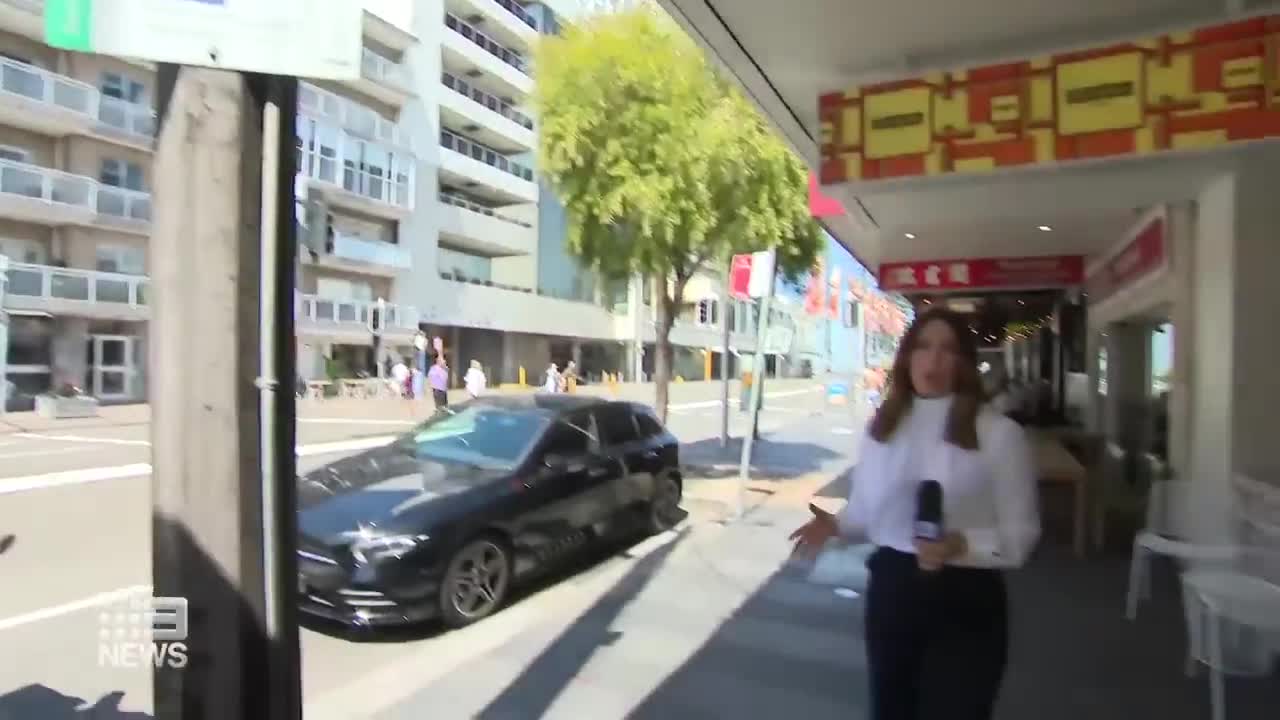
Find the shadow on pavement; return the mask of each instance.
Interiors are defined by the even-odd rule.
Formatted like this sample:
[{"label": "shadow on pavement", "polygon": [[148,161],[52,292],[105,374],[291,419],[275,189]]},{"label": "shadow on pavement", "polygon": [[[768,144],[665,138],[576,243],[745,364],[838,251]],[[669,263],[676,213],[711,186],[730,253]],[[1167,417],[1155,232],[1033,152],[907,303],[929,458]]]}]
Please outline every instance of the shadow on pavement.
[{"label": "shadow on pavement", "polygon": [[110,692],[91,705],[83,698],[63,694],[44,685],[32,684],[0,696],[0,720],[26,720],[30,719],[49,720],[151,720],[153,716],[142,712],[120,711],[119,706],[124,697],[124,692]]},{"label": "shadow on pavement", "polygon": [[16,535],[12,534],[8,534],[0,538],[0,554],[4,554],[12,548],[16,541]]},{"label": "shadow on pavement", "polygon": [[610,591],[603,595],[532,662],[475,717],[481,720],[504,720],[508,718],[541,718],[562,692],[567,689],[598,648],[614,644],[622,634],[610,628],[622,611],[644,588],[674,550],[689,534],[691,527],[685,524],[673,540],[635,563]]},{"label": "shadow on pavement", "polygon": [[[842,455],[828,447],[814,443],[773,440],[764,436],[753,444],[752,468],[757,474],[777,479],[793,479],[823,470],[828,462],[838,458]],[[681,445],[681,462],[690,477],[717,479],[736,476],[742,450],[742,439],[732,438],[727,448],[721,447],[719,438],[710,438]]]}]

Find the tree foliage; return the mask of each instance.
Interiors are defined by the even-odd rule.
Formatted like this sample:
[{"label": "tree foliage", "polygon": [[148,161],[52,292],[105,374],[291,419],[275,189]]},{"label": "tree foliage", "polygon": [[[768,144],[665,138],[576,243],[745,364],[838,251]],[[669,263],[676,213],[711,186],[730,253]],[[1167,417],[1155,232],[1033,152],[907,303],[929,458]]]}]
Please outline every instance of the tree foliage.
[{"label": "tree foliage", "polygon": [[806,168],[737,89],[719,77],[701,49],[661,12],[645,7],[593,16],[541,41],[535,55],[537,86],[534,99],[539,119],[539,168],[563,202],[568,220],[568,249],[585,263],[613,279],[638,274],[658,280],[659,408],[665,410],[663,362],[674,311],[683,301],[684,285],[698,270],[713,262],[721,270],[731,253],[776,248],[780,273],[793,280],[808,272],[821,251],[820,233],[808,210]]}]

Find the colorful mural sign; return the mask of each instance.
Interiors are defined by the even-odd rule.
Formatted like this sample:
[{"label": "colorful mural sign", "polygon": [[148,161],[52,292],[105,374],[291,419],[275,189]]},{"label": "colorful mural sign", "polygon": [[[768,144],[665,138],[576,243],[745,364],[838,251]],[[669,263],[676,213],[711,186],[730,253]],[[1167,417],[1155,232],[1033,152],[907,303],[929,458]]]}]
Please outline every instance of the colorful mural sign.
[{"label": "colorful mural sign", "polygon": [[1280,137],[1280,14],[1092,50],[1047,56],[1020,62],[949,72],[822,95],[818,103],[822,127],[820,180],[822,184],[991,171],[1000,168],[1218,146],[1234,142]]}]

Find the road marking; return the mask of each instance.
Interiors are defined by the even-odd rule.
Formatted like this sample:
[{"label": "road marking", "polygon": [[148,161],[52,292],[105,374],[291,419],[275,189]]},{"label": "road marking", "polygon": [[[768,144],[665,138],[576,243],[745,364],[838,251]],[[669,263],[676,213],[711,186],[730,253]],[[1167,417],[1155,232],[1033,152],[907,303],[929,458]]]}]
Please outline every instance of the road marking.
[{"label": "road marking", "polygon": [[423,421],[415,420],[393,420],[371,419],[326,418],[297,418],[298,423],[329,424],[362,424],[373,425],[406,426],[416,425]]},{"label": "road marking", "polygon": [[[716,407],[717,408],[722,406],[722,400],[712,400],[689,403],[670,405],[668,410],[679,412],[687,410]],[[799,390],[770,393],[765,393],[765,399],[774,399],[797,396],[816,392],[815,388],[814,389]]]},{"label": "road marking", "polygon": [[54,435],[38,433],[24,433],[15,433],[13,437],[48,440],[67,442],[139,446],[150,446],[149,441],[106,438],[98,438],[75,435]]},{"label": "road marking", "polygon": [[[36,490],[104,481],[149,476],[153,467],[146,462],[126,465],[80,469],[20,477],[0,478],[0,495]],[[398,436],[378,436],[301,446],[296,449],[299,457],[306,457],[343,452],[352,452],[384,446],[394,440]]]},{"label": "road marking", "polygon": [[82,453],[94,451],[94,448],[86,447],[74,447],[70,448],[60,448],[56,450],[49,450],[27,451],[3,454],[0,454],[0,459],[9,459],[34,456],[45,457],[52,455],[61,455],[78,453]]},{"label": "road marking", "polygon": [[0,620],[0,631],[6,630],[63,615],[109,604],[143,593],[150,593],[153,587],[149,585],[136,585],[103,592],[77,600],[25,613]]}]

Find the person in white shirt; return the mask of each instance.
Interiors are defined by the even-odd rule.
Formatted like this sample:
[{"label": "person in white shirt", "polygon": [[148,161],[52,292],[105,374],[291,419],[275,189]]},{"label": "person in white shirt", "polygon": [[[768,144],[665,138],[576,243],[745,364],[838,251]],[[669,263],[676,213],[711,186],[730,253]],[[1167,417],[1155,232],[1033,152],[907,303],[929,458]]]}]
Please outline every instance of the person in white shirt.
[{"label": "person in white shirt", "polygon": [[409,385],[409,380],[411,376],[411,372],[403,358],[399,358],[393,367],[391,373],[394,392],[401,397],[409,397],[411,392]]},{"label": "person in white shirt", "polygon": [[470,398],[477,398],[484,393],[487,385],[487,379],[483,371],[481,364],[478,360],[472,360],[469,369],[464,377],[464,384]]},{"label": "person in white shirt", "polygon": [[[923,719],[982,720],[991,719],[1007,660],[1008,612],[1003,570],[1023,565],[1040,537],[1036,473],[1028,442],[1020,426],[986,406],[977,366],[977,350],[963,317],[942,308],[920,314],[904,337],[895,361],[886,398],[868,427],[853,474],[849,502],[838,515],[811,506],[814,517],[791,535],[800,554],[813,554],[835,535],[863,539],[877,548],[868,561],[870,580],[866,594],[865,627],[873,720]],[[922,480],[936,480],[943,489],[943,539],[936,541],[917,539],[914,524],[918,488]]]},{"label": "person in white shirt", "polygon": [[556,363],[551,363],[546,371],[544,383],[542,390],[548,393],[558,393],[561,389],[561,375]]}]

